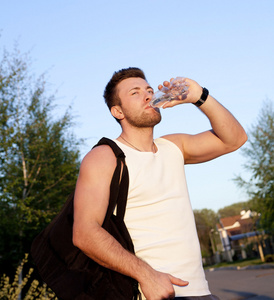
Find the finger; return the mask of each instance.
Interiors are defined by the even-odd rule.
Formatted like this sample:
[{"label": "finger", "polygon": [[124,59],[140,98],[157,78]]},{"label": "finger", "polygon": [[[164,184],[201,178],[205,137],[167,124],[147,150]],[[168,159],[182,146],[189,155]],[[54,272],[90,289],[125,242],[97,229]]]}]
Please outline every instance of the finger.
[{"label": "finger", "polygon": [[179,101],[181,100],[179,98],[178,100],[174,100],[168,101],[162,106],[163,109],[168,108],[174,107],[174,106],[183,103]]},{"label": "finger", "polygon": [[179,101],[177,100],[170,100],[172,101],[167,101],[162,107],[163,109],[168,108],[170,108],[176,105],[177,104],[179,104]]},{"label": "finger", "polygon": [[166,102],[162,107],[162,109],[169,108],[167,107],[172,107],[171,103],[170,105],[171,101],[168,102]]},{"label": "finger", "polygon": [[167,87],[162,85],[159,85],[158,88],[158,90],[164,93],[167,93],[171,90]]},{"label": "finger", "polygon": [[168,275],[172,284],[180,286],[186,286],[190,283],[187,281],[185,281],[179,278],[175,277],[171,275]]},{"label": "finger", "polygon": [[159,85],[158,86],[158,90],[162,90],[164,88],[169,88],[170,84],[170,82],[166,81],[164,81],[162,86],[161,84]]},{"label": "finger", "polygon": [[163,84],[165,87],[168,87],[172,84],[168,81],[164,81]]}]

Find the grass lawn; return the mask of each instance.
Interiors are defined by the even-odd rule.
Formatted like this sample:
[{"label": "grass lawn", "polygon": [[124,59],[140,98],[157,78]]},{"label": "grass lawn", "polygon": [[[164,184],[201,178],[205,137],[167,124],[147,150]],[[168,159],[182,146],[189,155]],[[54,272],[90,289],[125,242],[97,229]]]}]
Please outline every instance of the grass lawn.
[{"label": "grass lawn", "polygon": [[203,269],[217,268],[222,267],[242,267],[250,265],[256,265],[265,264],[265,262],[262,262],[261,259],[257,258],[253,259],[251,259],[241,260],[233,262],[224,262],[217,264],[209,266],[207,266]]}]

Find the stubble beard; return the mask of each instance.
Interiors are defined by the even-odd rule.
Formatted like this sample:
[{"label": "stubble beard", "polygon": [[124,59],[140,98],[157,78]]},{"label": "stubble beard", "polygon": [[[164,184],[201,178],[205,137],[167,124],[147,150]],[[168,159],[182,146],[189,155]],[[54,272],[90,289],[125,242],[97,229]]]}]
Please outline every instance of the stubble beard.
[{"label": "stubble beard", "polygon": [[150,114],[143,113],[138,117],[131,114],[125,114],[125,118],[130,125],[137,128],[152,128],[159,123],[160,123],[161,119],[161,115],[158,110],[156,113]]}]

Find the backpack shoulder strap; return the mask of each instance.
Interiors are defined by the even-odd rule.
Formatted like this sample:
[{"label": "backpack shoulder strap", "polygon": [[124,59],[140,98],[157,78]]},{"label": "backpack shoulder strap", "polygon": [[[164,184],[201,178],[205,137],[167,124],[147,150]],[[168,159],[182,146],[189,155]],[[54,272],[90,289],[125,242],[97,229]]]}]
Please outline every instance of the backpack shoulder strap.
[{"label": "backpack shoulder strap", "polygon": [[99,142],[92,148],[102,145],[109,145],[113,151],[116,157],[118,157],[125,158],[125,154],[124,153],[118,145],[112,140],[108,138],[104,137],[99,140]]},{"label": "backpack shoulder strap", "polygon": [[114,153],[117,159],[117,165],[115,169],[111,183],[110,189],[110,193],[109,204],[105,219],[103,225],[103,227],[107,226],[111,216],[117,204],[117,210],[116,214],[119,218],[123,219],[124,217],[127,199],[128,191],[129,180],[128,171],[125,161],[125,155],[121,148],[112,140],[104,137],[92,148],[102,145],[106,145],[110,146]]}]

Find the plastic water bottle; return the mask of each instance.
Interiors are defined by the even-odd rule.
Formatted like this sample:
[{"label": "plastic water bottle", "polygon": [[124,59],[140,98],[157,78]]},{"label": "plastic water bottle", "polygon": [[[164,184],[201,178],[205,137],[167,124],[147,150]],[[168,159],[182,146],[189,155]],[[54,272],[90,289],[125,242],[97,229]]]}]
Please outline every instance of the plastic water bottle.
[{"label": "plastic water bottle", "polygon": [[181,77],[177,77],[171,81],[171,85],[169,88],[165,87],[164,87],[156,92],[154,94],[151,101],[150,102],[150,106],[160,108],[167,102],[168,102],[177,98],[177,97],[186,93],[188,89],[188,86],[186,82],[185,83],[185,78]]}]

